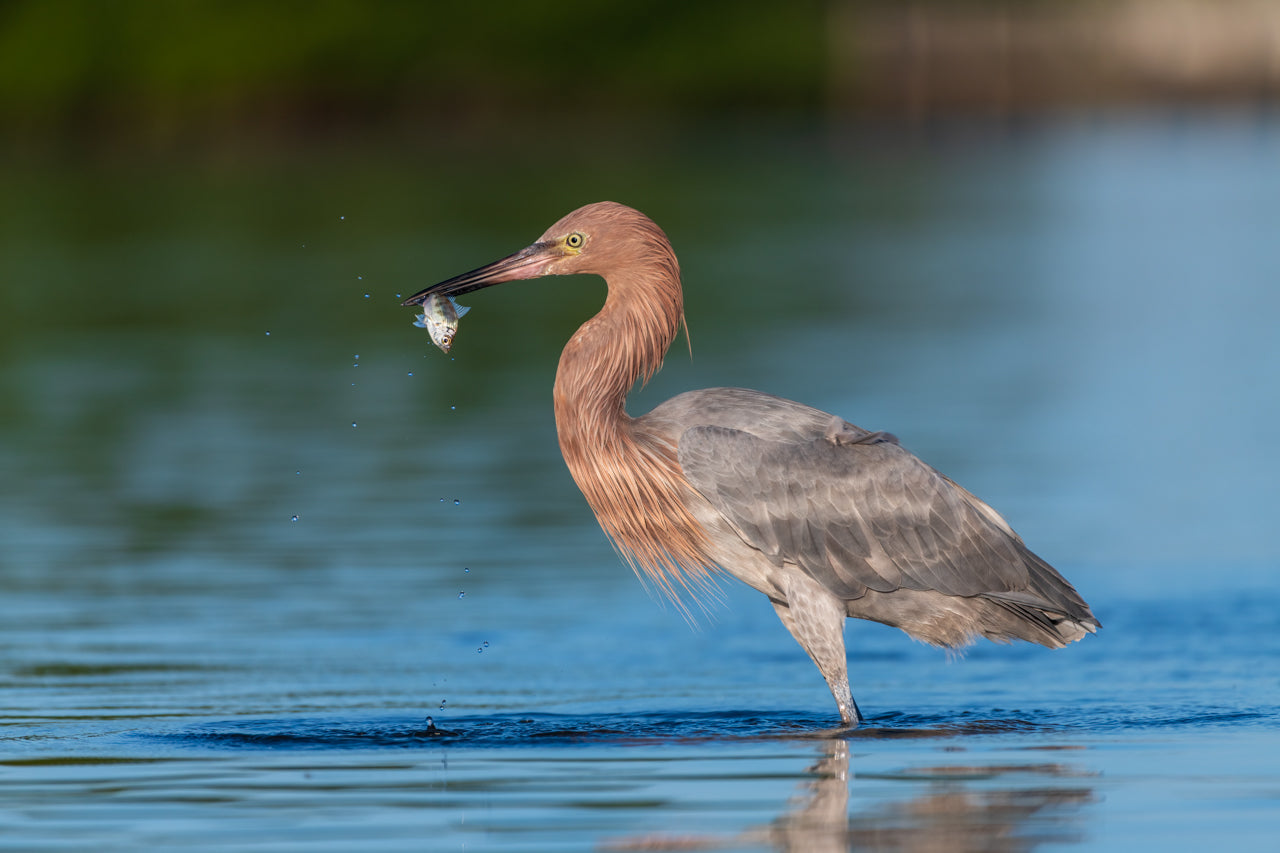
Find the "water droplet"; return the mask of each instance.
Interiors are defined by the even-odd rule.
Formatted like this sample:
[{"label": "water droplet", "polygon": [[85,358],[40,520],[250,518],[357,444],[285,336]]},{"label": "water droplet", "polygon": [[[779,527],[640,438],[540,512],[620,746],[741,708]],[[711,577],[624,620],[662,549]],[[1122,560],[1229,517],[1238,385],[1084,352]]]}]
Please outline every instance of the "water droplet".
[{"label": "water droplet", "polygon": [[355,428],[357,427],[357,422],[353,421],[351,424],[352,427]]},{"label": "water droplet", "polygon": [[407,376],[411,377],[414,375],[413,372],[408,372]]},{"label": "water droplet", "polygon": [[482,646],[486,648],[490,646],[489,641],[484,641]]},{"label": "water droplet", "polygon": [[269,330],[265,332],[266,336],[270,336],[271,334],[271,332]]},{"label": "water droplet", "polygon": [[456,406],[452,406],[450,407],[451,411],[456,410]]},{"label": "water droplet", "polygon": [[297,472],[296,470],[296,475],[300,475],[301,473],[301,471],[299,469]]},{"label": "water droplet", "polygon": [[396,293],[394,297],[398,299],[402,298],[402,294],[400,293]]},{"label": "water droplet", "polygon": [[470,571],[470,569],[465,567],[464,568],[464,573],[469,573]]},{"label": "water droplet", "polygon": [[360,358],[359,354],[354,354],[354,358],[357,360]]},{"label": "water droplet", "polygon": [[465,596],[465,591],[460,591],[458,595],[458,599],[463,599]]},{"label": "water droplet", "polygon": [[293,522],[297,522],[299,520],[299,516],[297,514],[293,514],[291,519]]},{"label": "water droplet", "polygon": [[345,216],[341,215],[339,216],[340,220],[345,220]]},{"label": "water droplet", "polygon": [[482,648],[484,647],[478,647],[477,649],[477,653],[482,653],[484,649]]},{"label": "water droplet", "polygon": [[445,500],[444,498],[440,498],[440,502],[443,503],[445,502]]},{"label": "water droplet", "polygon": [[440,703],[439,708],[440,710],[444,710],[446,705],[447,700],[442,699]]},{"label": "water droplet", "polygon": [[365,293],[364,296],[365,299],[369,299],[371,295],[369,293]]},{"label": "water droplet", "polygon": [[455,506],[461,505],[460,504],[460,500],[455,498],[453,502]]}]

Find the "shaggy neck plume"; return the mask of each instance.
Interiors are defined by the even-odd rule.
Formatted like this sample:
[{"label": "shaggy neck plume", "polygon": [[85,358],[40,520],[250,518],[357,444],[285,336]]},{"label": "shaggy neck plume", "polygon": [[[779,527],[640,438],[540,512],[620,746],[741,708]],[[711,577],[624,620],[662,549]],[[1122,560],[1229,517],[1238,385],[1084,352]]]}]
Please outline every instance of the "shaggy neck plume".
[{"label": "shaggy neck plume", "polygon": [[637,572],[642,572],[675,599],[677,585],[695,591],[705,587],[714,565],[706,554],[706,534],[687,509],[686,496],[691,490],[678,465],[674,447],[636,434],[624,407],[626,395],[637,379],[647,380],[659,368],[683,318],[678,262],[662,231],[646,219],[653,231],[646,230],[644,248],[630,263],[620,264],[607,277],[609,294],[603,309],[576,332],[562,352],[554,388],[554,407],[561,450],[569,470],[610,539]]}]

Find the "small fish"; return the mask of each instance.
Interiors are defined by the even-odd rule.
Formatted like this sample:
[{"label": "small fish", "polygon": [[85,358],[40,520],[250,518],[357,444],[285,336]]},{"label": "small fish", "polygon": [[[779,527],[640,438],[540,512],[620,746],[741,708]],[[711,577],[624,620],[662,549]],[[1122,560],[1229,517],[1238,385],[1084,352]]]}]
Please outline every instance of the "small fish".
[{"label": "small fish", "polygon": [[458,305],[452,297],[442,297],[437,294],[432,294],[422,304],[424,314],[416,316],[414,325],[428,330],[432,340],[441,350],[447,353],[450,348],[458,327],[459,319],[468,312],[471,308]]}]

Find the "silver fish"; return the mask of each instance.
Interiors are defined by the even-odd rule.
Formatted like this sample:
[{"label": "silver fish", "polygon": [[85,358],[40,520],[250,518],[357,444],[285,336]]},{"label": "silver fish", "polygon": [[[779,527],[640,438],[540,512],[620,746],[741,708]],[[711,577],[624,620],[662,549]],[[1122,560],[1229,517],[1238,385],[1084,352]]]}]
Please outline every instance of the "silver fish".
[{"label": "silver fish", "polygon": [[441,350],[447,353],[450,348],[458,327],[459,319],[468,312],[471,308],[458,305],[452,296],[445,298],[433,293],[422,304],[424,314],[416,316],[414,325],[428,330],[432,340]]}]

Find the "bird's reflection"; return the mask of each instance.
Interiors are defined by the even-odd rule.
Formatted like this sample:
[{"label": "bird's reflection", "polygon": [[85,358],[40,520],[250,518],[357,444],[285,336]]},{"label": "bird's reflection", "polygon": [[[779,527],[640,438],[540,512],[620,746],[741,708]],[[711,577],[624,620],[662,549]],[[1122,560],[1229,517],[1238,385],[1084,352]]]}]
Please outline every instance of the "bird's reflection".
[{"label": "bird's reflection", "polygon": [[[789,808],[767,826],[750,829],[734,838],[649,836],[620,840],[608,846],[613,850],[704,850],[749,843],[791,853],[830,853],[853,850],[880,850],[912,853],[1027,852],[1043,844],[1081,843],[1084,834],[1078,809],[1095,798],[1086,773],[1061,762],[989,765],[941,765],[859,777],[851,776],[849,742],[845,739],[823,740],[819,758]],[[859,804],[859,789],[877,781],[905,783],[926,788],[921,794],[898,800],[878,800],[865,808]]]},{"label": "bird's reflection", "polygon": [[848,741],[842,740],[824,741],[823,756],[808,771],[812,778],[801,785],[804,793],[793,801],[791,808],[776,819],[770,827],[748,833],[759,836],[778,850],[823,853],[848,849],[850,755]]}]

